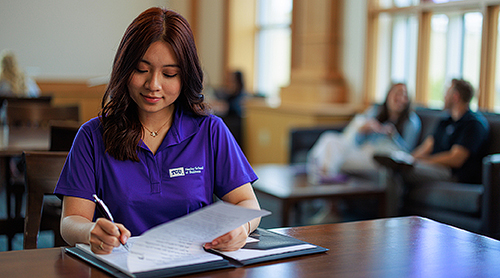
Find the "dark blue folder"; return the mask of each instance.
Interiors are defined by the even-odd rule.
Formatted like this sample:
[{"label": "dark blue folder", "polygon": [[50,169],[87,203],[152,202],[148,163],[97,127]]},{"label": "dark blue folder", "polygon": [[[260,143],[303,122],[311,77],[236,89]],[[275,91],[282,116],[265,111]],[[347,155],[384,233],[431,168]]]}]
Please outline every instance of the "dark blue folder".
[{"label": "dark blue folder", "polygon": [[[66,252],[77,257],[94,266],[116,277],[136,277],[140,278],[147,277],[171,277],[202,272],[222,269],[239,267],[264,262],[305,255],[325,252],[329,249],[314,245],[316,247],[306,249],[287,252],[284,253],[280,252],[273,254],[255,258],[239,261],[218,252],[211,250],[207,250],[208,252],[222,256],[223,260],[169,268],[154,270],[145,272],[131,273],[133,274],[123,272],[111,265],[99,259],[93,255],[76,247],[65,248]],[[260,240],[259,241],[246,244],[242,249],[268,250],[310,243],[299,240],[289,236],[284,235],[263,229],[259,228],[249,236]]]}]

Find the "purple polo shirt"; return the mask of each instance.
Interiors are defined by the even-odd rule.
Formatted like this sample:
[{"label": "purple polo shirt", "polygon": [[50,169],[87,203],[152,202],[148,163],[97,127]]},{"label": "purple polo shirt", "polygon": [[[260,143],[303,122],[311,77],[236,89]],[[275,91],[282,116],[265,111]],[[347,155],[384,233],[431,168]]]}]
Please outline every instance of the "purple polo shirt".
[{"label": "purple polo shirt", "polygon": [[119,161],[105,153],[102,129],[99,119],[95,118],[82,125],[76,137],[58,181],[55,191],[58,195],[72,196],[93,200],[92,194],[96,194],[107,204],[117,223],[122,223],[136,236],[155,226],[179,217],[212,203],[214,194],[220,198],[234,189],[249,182],[253,183],[257,177],[232,135],[221,119],[213,115],[202,117],[196,117],[184,112],[180,109],[176,109],[173,123],[155,156],[141,140],[138,155],[141,162]]}]

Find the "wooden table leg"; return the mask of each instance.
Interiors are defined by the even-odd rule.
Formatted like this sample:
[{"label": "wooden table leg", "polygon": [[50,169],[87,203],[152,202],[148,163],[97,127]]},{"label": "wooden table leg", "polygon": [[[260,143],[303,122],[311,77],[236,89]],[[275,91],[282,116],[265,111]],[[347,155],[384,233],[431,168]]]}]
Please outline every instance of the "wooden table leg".
[{"label": "wooden table leg", "polygon": [[282,203],[282,218],[281,223],[282,227],[287,227],[290,225],[289,220],[290,213],[292,204],[290,201],[286,200],[285,199]]},{"label": "wooden table leg", "polygon": [[386,201],[386,194],[384,193],[378,198],[379,202],[379,204],[378,211],[379,209],[378,215],[383,218],[388,216],[387,206]]}]

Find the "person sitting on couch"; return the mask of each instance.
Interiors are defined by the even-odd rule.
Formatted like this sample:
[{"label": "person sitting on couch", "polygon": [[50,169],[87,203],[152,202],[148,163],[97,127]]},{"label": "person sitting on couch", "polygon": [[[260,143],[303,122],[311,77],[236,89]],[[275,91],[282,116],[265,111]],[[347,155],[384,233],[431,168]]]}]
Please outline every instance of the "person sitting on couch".
[{"label": "person sitting on couch", "polygon": [[[453,79],[444,97],[444,109],[449,113],[449,117],[441,121],[432,135],[428,136],[412,153],[414,161],[413,166],[409,171],[400,171],[404,184],[415,185],[436,181],[450,181],[466,183],[481,183],[481,162],[484,146],[488,138],[489,128],[487,120],[479,113],[472,112],[469,105],[475,91],[470,83],[464,80]],[[374,159],[386,166],[392,167],[396,165],[382,155]]]},{"label": "person sitting on couch", "polygon": [[334,178],[340,173],[371,175],[377,171],[377,166],[373,161],[373,155],[375,151],[381,151],[389,153],[395,150],[411,151],[416,147],[421,128],[421,120],[412,109],[406,85],[402,83],[395,83],[391,87],[383,104],[370,107],[365,113],[357,115],[341,133],[334,131],[324,132],[317,141],[308,154],[307,171],[312,183],[319,179],[325,179]]}]

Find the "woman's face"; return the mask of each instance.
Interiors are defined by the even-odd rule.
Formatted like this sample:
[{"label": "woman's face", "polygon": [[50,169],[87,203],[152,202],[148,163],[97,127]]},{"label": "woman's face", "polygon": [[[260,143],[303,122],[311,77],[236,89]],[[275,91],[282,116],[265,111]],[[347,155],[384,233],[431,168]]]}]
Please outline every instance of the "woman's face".
[{"label": "woman's face", "polygon": [[163,111],[168,112],[173,111],[173,103],[179,97],[181,89],[180,69],[173,51],[171,47],[168,43],[161,41],[157,41],[150,45],[133,72],[128,83],[128,89],[131,97],[137,105],[139,115],[145,116],[149,114]]},{"label": "woman's face", "polygon": [[387,98],[387,106],[390,114],[394,113],[398,115],[403,112],[406,107],[408,104],[408,97],[407,93],[406,86],[402,85],[398,85],[394,87],[393,87],[389,94]]}]

